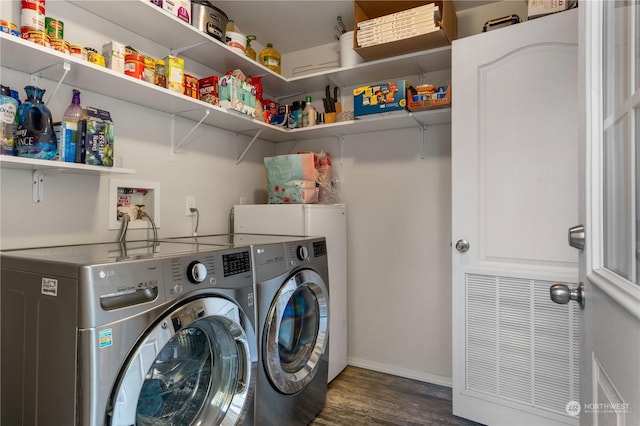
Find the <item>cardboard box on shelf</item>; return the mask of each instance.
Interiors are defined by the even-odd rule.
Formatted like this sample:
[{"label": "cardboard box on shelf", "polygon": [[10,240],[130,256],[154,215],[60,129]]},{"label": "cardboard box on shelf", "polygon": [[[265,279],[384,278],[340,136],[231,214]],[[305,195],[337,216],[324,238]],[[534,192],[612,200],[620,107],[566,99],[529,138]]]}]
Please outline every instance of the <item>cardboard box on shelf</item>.
[{"label": "cardboard box on shelf", "polygon": [[191,0],[163,0],[162,5],[163,9],[167,11],[173,15],[190,24],[191,22]]},{"label": "cardboard box on shelf", "polygon": [[413,87],[412,85],[407,88],[407,109],[410,111],[417,111],[449,106],[451,105],[451,85],[445,85],[437,86],[426,84]]},{"label": "cardboard box on shelf", "polygon": [[87,107],[88,118],[78,122],[77,136],[78,140],[76,150],[76,162],[87,164],[112,167],[114,158],[114,124],[108,111],[92,107]]},{"label": "cardboard box on shelf", "polygon": [[[457,21],[453,0],[425,1],[391,1],[387,2],[372,0],[355,0],[354,5],[354,16],[355,26],[354,49],[365,61],[369,61],[446,46],[450,44],[457,37]],[[419,7],[433,3],[438,7],[440,16],[438,23],[439,30],[399,40],[363,47],[358,47],[358,23]]]},{"label": "cardboard box on shelf", "polygon": [[256,102],[255,87],[247,82],[240,79],[232,75],[226,75],[219,78],[219,86],[218,90],[219,98],[219,106],[241,112],[255,118],[256,112]]},{"label": "cardboard box on shelf", "polygon": [[102,45],[102,53],[105,58],[106,67],[118,72],[124,73],[125,65],[125,45],[121,43],[114,41],[110,41]]},{"label": "cardboard box on shelf", "polygon": [[383,82],[372,85],[359,87],[353,90],[354,102],[354,116],[358,116],[406,109],[406,95],[407,83],[402,79],[397,81]]},{"label": "cardboard box on shelf", "polygon": [[212,76],[206,77],[199,80],[199,92],[200,100],[209,103],[213,105],[218,105],[219,100],[218,89],[218,84],[219,80],[218,76]]},{"label": "cardboard box on shelf", "polygon": [[166,68],[166,72],[167,88],[175,92],[183,94],[184,92],[184,59],[178,57],[172,56],[166,56],[164,60]]}]

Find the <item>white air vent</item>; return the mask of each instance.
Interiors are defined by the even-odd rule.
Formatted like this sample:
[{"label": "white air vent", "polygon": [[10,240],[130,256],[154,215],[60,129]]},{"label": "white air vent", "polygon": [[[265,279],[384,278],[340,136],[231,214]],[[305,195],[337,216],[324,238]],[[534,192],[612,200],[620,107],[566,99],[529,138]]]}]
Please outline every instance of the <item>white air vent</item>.
[{"label": "white air vent", "polygon": [[[579,401],[579,304],[557,305],[548,298],[551,282],[472,274],[466,276],[466,349],[466,389],[499,397],[530,406],[566,415],[565,407],[568,401]],[[568,283],[571,288],[577,285]]]}]

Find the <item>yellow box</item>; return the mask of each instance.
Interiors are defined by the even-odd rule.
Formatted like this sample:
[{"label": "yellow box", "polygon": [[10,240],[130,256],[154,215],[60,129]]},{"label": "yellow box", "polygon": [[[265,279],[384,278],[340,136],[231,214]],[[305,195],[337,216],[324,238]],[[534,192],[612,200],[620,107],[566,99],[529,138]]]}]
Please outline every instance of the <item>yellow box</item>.
[{"label": "yellow box", "polygon": [[173,56],[166,56],[164,59],[166,70],[167,87],[168,89],[178,93],[184,94],[184,60],[181,58]]}]

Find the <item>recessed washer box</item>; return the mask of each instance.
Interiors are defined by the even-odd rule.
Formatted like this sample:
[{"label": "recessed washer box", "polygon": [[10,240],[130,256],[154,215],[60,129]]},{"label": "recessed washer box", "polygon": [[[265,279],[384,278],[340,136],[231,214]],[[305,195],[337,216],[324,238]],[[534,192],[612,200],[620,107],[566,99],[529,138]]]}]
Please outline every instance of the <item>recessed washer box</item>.
[{"label": "recessed washer box", "polygon": [[152,227],[150,221],[145,218],[138,218],[138,206],[143,206],[144,211],[148,213],[154,221],[156,228],[160,227],[160,182],[130,180],[128,179],[110,179],[109,204],[109,230],[119,230],[122,226],[122,221],[118,219],[125,213],[130,215],[129,229],[146,229]]}]

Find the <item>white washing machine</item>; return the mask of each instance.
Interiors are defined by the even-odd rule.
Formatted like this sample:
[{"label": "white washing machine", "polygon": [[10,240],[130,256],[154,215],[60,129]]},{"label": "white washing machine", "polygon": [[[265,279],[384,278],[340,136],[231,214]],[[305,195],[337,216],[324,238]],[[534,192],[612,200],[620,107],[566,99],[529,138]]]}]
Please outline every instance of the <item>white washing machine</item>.
[{"label": "white washing machine", "polygon": [[112,243],[5,251],[0,254],[1,336],[1,359],[0,422],[4,425],[118,425],[196,424],[217,425],[253,424],[257,360],[251,251],[247,248],[226,248],[169,243],[130,242],[123,245]]}]

